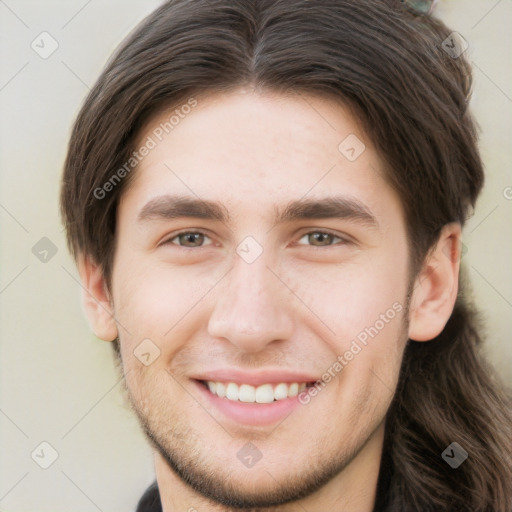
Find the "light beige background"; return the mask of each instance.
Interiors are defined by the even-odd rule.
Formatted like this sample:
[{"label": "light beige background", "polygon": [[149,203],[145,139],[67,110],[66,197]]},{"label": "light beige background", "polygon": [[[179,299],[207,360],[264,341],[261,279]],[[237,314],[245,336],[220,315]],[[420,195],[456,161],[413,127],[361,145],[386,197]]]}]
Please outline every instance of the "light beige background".
[{"label": "light beige background", "polygon": [[[82,312],[76,269],[67,252],[58,213],[59,181],[71,126],[80,105],[113,49],[144,16],[162,2],[158,0],[70,0],[66,1],[0,0],[0,27],[1,61],[0,73],[1,259],[0,290],[1,310],[0,511],[17,512],[95,512],[127,512],[133,510],[141,494],[154,477],[150,450],[123,398],[109,345],[93,337]],[[511,165],[512,85],[511,54],[512,5],[509,0],[441,0],[435,12],[470,43],[467,54],[473,63],[475,81],[472,108],[482,129],[481,148],[487,171],[487,183],[476,210],[465,230],[464,242],[468,250],[463,261],[469,267],[475,294],[488,325],[487,354],[507,382],[512,384],[512,359],[509,340],[512,323],[512,229],[512,178]],[[58,459],[46,470],[40,468],[30,454],[45,440],[58,452]],[[49,32],[60,47],[44,60],[30,46],[43,30]],[[44,264],[36,258],[31,249],[43,237],[48,237],[57,248],[57,254]]]}]

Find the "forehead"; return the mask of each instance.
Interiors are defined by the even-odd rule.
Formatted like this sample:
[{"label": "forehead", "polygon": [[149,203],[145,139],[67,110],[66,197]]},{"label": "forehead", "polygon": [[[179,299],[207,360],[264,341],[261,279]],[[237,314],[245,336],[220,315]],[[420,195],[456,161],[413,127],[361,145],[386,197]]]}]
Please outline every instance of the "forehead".
[{"label": "forehead", "polygon": [[162,112],[151,120],[140,133],[136,148],[152,147],[141,160],[134,173],[133,179],[122,197],[120,208],[129,204],[131,209],[140,209],[157,195],[167,194],[193,196],[223,203],[229,211],[243,205],[244,213],[252,210],[262,218],[266,213],[275,216],[277,208],[299,198],[318,199],[334,193],[357,199],[383,213],[386,205],[400,208],[398,198],[385,180],[382,161],[349,108],[333,99],[302,94],[284,95],[257,92],[241,89],[236,92],[197,97],[193,108],[180,110],[180,106]]}]

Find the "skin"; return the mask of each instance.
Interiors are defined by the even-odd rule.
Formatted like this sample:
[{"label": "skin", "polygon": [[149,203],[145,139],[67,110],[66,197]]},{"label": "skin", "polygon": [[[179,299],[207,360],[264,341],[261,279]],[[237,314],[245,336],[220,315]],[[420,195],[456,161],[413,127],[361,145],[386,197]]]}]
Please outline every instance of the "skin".
[{"label": "skin", "polygon": [[[310,96],[286,96],[244,90],[198,98],[198,105],[143,159],[119,203],[112,287],[108,292],[100,268],[84,255],[78,263],[85,289],[86,312],[96,335],[106,340],[120,339],[123,369],[130,401],[154,447],[156,470],[164,511],[306,510],[310,512],[332,510],[371,512],[374,503],[383,441],[385,415],[392,400],[407,339],[426,342],[441,332],[453,309],[457,291],[459,265],[460,225],[447,224],[416,279],[410,282],[405,219],[400,199],[385,181],[382,160],[348,109],[330,99]],[[349,349],[353,340],[396,304],[402,308],[307,404],[299,406],[278,425],[248,426],[230,420],[200,394],[191,376],[213,368],[297,370],[319,378]],[[322,199],[335,195],[357,200],[374,214],[376,226],[350,218],[299,219],[277,224],[274,215],[294,199]],[[231,218],[226,222],[192,217],[137,219],[142,208],[156,196],[177,194],[219,202]],[[349,161],[337,148],[349,134],[355,134],[367,147],[355,161]],[[160,356],[146,367],[133,354],[139,344],[148,337],[160,349]],[[248,236],[254,237],[264,252],[250,264],[236,253],[237,245]],[[251,469],[243,466],[236,453],[251,441],[263,456]],[[138,142],[142,143],[169,114],[163,112],[143,129]],[[205,238],[176,237],[177,232],[204,230]],[[315,235],[326,231],[335,237]]]}]

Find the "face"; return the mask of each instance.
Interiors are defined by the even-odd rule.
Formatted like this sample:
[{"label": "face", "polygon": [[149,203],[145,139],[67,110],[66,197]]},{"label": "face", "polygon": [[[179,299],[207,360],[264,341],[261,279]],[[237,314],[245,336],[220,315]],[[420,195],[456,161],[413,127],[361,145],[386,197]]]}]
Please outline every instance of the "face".
[{"label": "face", "polygon": [[141,162],[119,204],[116,247],[112,280],[112,295],[128,392],[145,430],[165,462],[197,492],[227,506],[271,506],[312,494],[347,469],[383,430],[383,422],[395,389],[407,335],[408,249],[403,211],[398,197],[383,178],[383,163],[347,108],[331,100],[309,96],[278,96],[241,90],[233,93],[199,98],[197,106],[159,142],[155,130],[170,117],[166,112],[149,124],[139,138],[141,146],[150,136],[157,142]]}]

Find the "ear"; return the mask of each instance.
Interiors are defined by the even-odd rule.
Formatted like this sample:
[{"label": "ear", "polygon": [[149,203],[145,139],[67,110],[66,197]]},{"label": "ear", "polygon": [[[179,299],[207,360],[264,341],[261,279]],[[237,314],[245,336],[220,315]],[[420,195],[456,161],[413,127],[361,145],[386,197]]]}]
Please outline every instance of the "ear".
[{"label": "ear", "polygon": [[435,247],[428,254],[422,268],[415,281],[411,299],[409,314],[409,339],[416,341],[430,341],[441,333],[452,313],[458,292],[458,280],[461,251],[461,227],[459,223],[450,223],[443,227]]},{"label": "ear", "polygon": [[118,333],[113,311],[113,305],[109,294],[107,288],[102,269],[89,258],[85,258],[80,256],[77,263],[78,269],[82,283],[83,289],[83,296],[82,296],[85,312],[92,330],[97,337],[105,341],[114,341],[117,337]]}]

